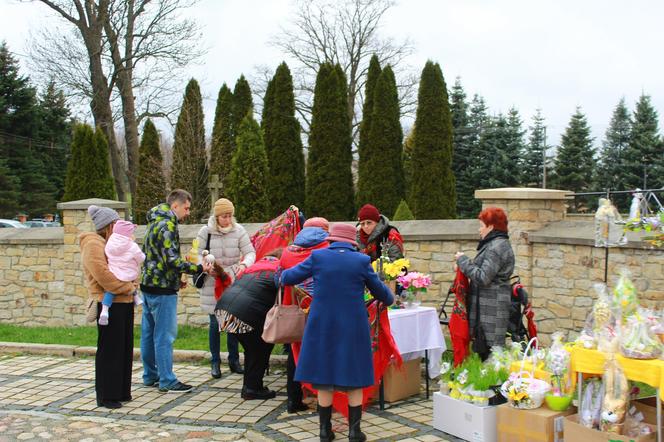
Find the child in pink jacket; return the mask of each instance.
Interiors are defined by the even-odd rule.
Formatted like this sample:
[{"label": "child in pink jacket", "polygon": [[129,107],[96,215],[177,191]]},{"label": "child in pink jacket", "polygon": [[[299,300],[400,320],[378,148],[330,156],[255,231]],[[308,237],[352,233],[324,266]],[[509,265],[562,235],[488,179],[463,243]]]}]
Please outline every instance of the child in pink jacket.
[{"label": "child in pink jacket", "polygon": [[[145,259],[145,255],[134,241],[134,232],[137,226],[129,221],[120,220],[115,223],[113,228],[113,232],[110,236],[105,247],[105,253],[107,258],[109,270],[120,280],[130,282],[135,281],[138,277],[142,264]],[[109,309],[113,302],[114,295],[110,292],[106,292],[102,301],[102,310],[98,321],[99,325],[108,325]],[[136,305],[141,305],[143,301],[136,292],[134,295],[134,301]]]}]

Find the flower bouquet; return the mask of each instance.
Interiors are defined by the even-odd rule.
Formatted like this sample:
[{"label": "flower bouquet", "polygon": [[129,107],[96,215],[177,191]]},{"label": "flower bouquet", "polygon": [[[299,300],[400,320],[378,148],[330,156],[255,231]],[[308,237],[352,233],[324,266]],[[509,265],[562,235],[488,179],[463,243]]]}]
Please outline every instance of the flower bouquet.
[{"label": "flower bouquet", "polygon": [[533,349],[531,353],[532,357],[532,369],[530,372],[524,371],[524,365],[528,352],[537,341],[537,338],[532,338],[525,349],[520,372],[512,373],[507,380],[501,387],[501,392],[504,397],[508,399],[510,406],[521,409],[531,409],[538,408],[542,405],[545,395],[550,391],[551,387],[547,382],[535,378],[534,373],[537,364],[537,351]]},{"label": "flower bouquet", "polygon": [[421,295],[426,293],[427,289],[431,284],[431,279],[429,275],[426,275],[419,272],[409,272],[406,274],[398,277],[397,280],[402,286],[404,290],[401,296],[405,298],[405,303],[407,308],[418,307],[421,303]]},{"label": "flower bouquet", "polygon": [[643,231],[649,234],[641,238],[643,241],[647,242],[656,248],[664,248],[664,210],[660,210],[658,213],[651,217],[635,218],[628,220],[624,228],[625,231],[631,231],[638,232]]}]

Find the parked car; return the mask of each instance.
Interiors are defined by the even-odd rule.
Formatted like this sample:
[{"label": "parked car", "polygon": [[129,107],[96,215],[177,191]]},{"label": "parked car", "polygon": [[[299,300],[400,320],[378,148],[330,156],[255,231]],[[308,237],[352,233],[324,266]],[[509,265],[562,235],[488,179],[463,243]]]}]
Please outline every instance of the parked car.
[{"label": "parked car", "polygon": [[26,228],[29,226],[26,226],[19,222],[20,221],[5,219],[0,219],[0,228]]},{"label": "parked car", "polygon": [[26,227],[34,228],[45,227],[49,227],[47,222],[39,220],[30,220],[23,223]]}]

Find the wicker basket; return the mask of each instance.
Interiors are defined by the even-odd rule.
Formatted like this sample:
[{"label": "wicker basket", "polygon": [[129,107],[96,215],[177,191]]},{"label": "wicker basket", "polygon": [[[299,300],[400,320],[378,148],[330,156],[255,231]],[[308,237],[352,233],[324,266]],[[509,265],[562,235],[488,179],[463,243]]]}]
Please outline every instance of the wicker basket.
[{"label": "wicker basket", "polygon": [[[524,365],[529,351],[534,343],[537,342],[537,338],[532,338],[529,343],[525,351],[521,366],[521,370],[516,375],[519,377],[513,381],[511,379],[505,382],[501,387],[501,394],[507,399],[510,406],[520,409],[533,409],[541,407],[546,395],[551,389],[549,383],[535,378],[534,373],[536,365],[535,357],[533,352],[532,372],[524,371]],[[528,394],[528,400],[516,401],[509,397],[509,388],[515,388]]]}]

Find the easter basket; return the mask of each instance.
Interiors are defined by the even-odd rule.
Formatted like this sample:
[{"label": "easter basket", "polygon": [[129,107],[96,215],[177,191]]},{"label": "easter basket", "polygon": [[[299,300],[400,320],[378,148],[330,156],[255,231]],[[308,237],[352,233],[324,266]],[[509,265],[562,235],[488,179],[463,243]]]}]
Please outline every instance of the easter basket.
[{"label": "easter basket", "polygon": [[510,375],[509,379],[502,384],[500,392],[507,400],[509,405],[518,409],[533,409],[541,407],[546,395],[551,388],[548,382],[535,378],[534,373],[536,365],[536,359],[533,352],[531,352],[533,359],[531,372],[525,371],[524,368],[525,362],[528,357],[528,351],[532,349],[533,344],[537,342],[537,338],[532,338],[529,342],[524,353],[521,365],[521,370]]}]

